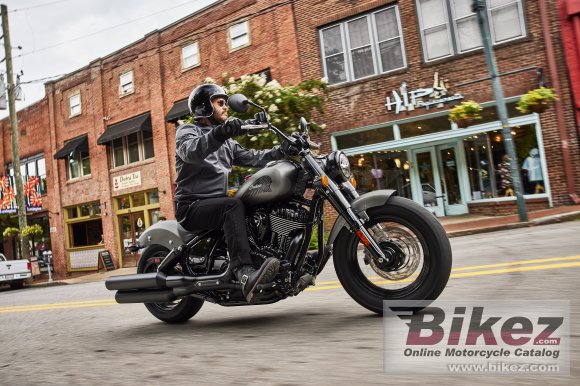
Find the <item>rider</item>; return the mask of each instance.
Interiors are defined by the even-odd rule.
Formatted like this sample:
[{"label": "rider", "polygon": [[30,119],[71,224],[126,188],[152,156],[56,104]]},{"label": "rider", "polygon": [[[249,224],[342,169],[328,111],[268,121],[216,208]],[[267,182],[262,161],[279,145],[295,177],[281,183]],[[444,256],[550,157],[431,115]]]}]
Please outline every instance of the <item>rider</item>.
[{"label": "rider", "polygon": [[176,158],[177,180],[176,194],[177,206],[176,217],[179,223],[187,230],[208,230],[223,227],[226,242],[228,246],[231,267],[236,277],[242,285],[242,291],[248,302],[252,300],[254,291],[259,284],[271,282],[278,272],[280,263],[276,257],[267,258],[258,269],[254,267],[250,252],[245,222],[245,206],[239,198],[227,196],[228,175],[233,165],[256,167],[263,167],[270,161],[282,159],[285,153],[278,147],[268,150],[245,149],[231,137],[241,135],[241,126],[246,123],[237,118],[228,118],[228,96],[222,88],[214,84],[203,84],[193,89],[187,104],[196,123],[180,125],[176,133]]}]

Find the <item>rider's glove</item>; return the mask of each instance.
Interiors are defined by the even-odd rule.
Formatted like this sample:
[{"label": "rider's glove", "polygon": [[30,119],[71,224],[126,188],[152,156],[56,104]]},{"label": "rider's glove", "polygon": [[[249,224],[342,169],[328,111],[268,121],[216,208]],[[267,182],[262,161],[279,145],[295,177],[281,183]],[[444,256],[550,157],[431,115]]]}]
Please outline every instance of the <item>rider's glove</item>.
[{"label": "rider's glove", "polygon": [[215,136],[218,140],[223,142],[232,137],[237,136],[241,134],[241,126],[243,125],[243,121],[237,118],[231,118],[227,119],[224,123],[218,126],[214,130]]},{"label": "rider's glove", "polygon": [[254,121],[259,124],[262,123],[267,123],[268,121],[268,117],[266,113],[262,111],[259,112],[254,115]]},{"label": "rider's glove", "polygon": [[283,151],[286,156],[295,156],[299,155],[300,151],[299,140],[300,142],[299,134],[297,133],[291,133],[290,138],[294,140],[294,143],[290,143],[289,141],[284,140],[281,146],[282,151]]}]

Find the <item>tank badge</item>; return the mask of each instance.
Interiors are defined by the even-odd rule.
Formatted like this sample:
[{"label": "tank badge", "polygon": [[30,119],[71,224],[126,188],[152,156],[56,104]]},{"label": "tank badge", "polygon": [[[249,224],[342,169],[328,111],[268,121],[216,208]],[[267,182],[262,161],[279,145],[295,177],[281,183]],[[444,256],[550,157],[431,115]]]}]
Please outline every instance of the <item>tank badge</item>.
[{"label": "tank badge", "polygon": [[248,189],[242,198],[250,198],[265,192],[272,192],[271,188],[272,180],[269,176],[263,176],[255,181]]}]

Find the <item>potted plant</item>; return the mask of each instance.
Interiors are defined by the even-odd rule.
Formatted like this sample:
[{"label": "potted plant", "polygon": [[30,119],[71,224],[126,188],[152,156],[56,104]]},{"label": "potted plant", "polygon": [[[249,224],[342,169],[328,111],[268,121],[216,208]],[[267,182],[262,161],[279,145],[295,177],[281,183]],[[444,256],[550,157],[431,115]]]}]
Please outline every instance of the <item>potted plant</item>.
[{"label": "potted plant", "polygon": [[481,113],[484,109],[476,102],[471,100],[469,101],[465,101],[456,106],[450,110],[449,116],[449,120],[456,123],[460,128],[464,128],[469,126],[473,124],[477,120],[482,118]]},{"label": "potted plant", "polygon": [[540,87],[540,88],[532,90],[523,95],[517,104],[517,108],[520,112],[525,113],[529,113],[533,112],[540,113],[544,112],[548,107],[549,109],[550,104],[558,100],[554,89],[544,87]]},{"label": "potted plant", "polygon": [[4,237],[14,237],[18,235],[19,231],[19,229],[14,227],[8,227],[4,229],[3,234]]},{"label": "potted plant", "polygon": [[24,236],[28,237],[31,240],[32,244],[32,251],[36,250],[35,249],[35,241],[36,237],[41,236],[43,233],[42,227],[38,224],[33,224],[35,225],[28,225],[24,227],[22,232]]}]

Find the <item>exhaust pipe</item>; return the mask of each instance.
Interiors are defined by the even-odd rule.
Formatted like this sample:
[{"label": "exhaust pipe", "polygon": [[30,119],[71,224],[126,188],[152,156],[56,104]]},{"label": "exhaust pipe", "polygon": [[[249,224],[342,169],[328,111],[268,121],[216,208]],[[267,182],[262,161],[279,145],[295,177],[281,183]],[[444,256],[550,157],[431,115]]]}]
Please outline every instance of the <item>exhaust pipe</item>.
[{"label": "exhaust pipe", "polygon": [[151,289],[165,288],[167,277],[163,272],[153,272],[149,273],[117,276],[111,277],[106,280],[105,285],[108,290],[128,290]]},{"label": "exhaust pipe", "polygon": [[165,303],[173,301],[177,299],[172,290],[142,290],[140,291],[118,291],[115,296],[115,300],[119,303]]}]

